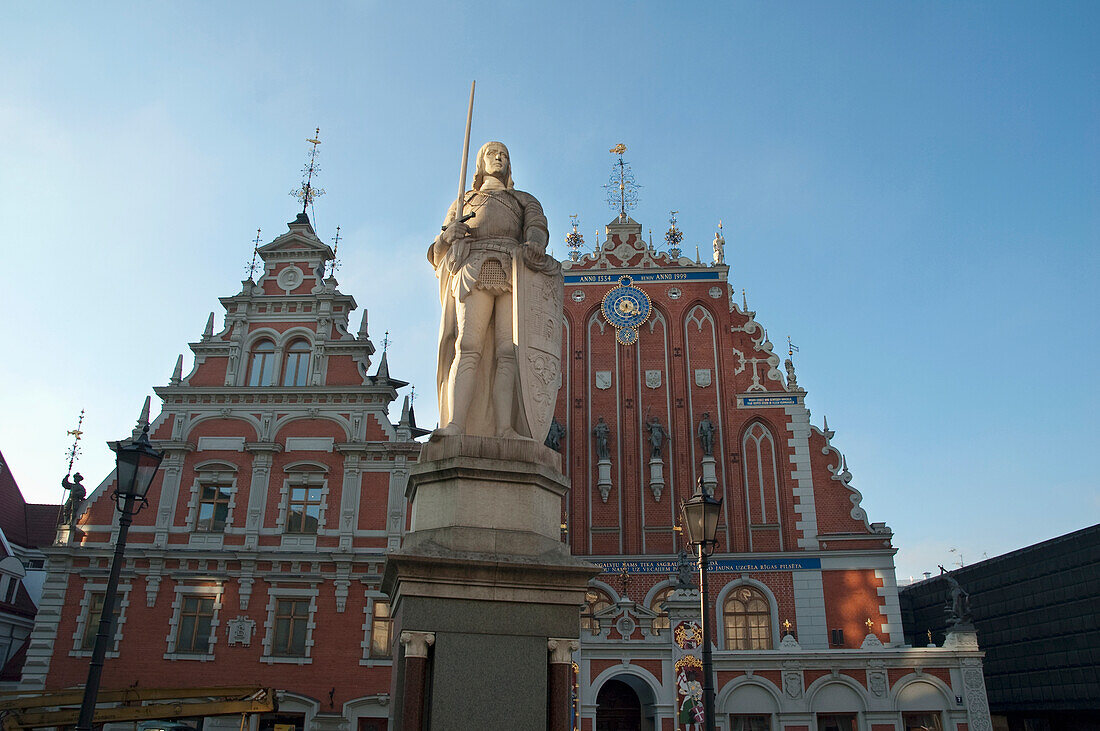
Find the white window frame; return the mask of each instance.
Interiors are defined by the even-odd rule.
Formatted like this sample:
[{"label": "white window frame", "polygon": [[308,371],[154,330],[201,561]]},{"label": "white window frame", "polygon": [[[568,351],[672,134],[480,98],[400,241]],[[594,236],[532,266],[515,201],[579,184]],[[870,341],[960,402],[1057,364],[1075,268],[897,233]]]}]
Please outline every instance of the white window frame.
[{"label": "white window frame", "polygon": [[[106,583],[85,583],[79,607],[78,620],[72,637],[73,643],[72,648],[69,653],[70,657],[91,657],[93,653],[93,648],[83,649],[82,643],[88,619],[91,598],[93,594],[100,593],[106,594]],[[115,599],[118,611],[113,640],[109,645],[105,657],[110,658],[115,658],[119,656],[119,648],[123,635],[123,628],[126,621],[126,611],[130,603],[131,584],[127,583],[118,585]]]},{"label": "white window frame", "polygon": [[[190,488],[190,495],[187,507],[186,523],[189,533],[189,545],[219,547],[223,545],[225,535],[233,531],[233,520],[236,504],[237,492],[237,466],[223,461],[212,461],[195,465],[195,478]],[[230,496],[227,512],[225,528],[221,531],[200,531],[196,530],[203,487],[218,486],[228,489]]]},{"label": "white window frame", "polygon": [[[281,537],[281,547],[286,548],[316,548],[316,538],[325,533],[329,492],[328,467],[317,462],[297,462],[282,468],[285,476],[281,486],[277,522],[277,530]],[[290,533],[286,531],[289,508],[289,498],[292,487],[321,487],[320,510],[318,516],[318,525],[316,533]]]},{"label": "white window frame", "polygon": [[[292,664],[303,665],[312,663],[313,632],[316,626],[317,597],[320,590],[315,586],[309,587],[273,587],[268,591],[267,614],[264,626],[263,651],[260,661],[269,664]],[[276,605],[279,599],[303,600],[309,599],[309,611],[304,651],[304,656],[285,656],[272,654],[272,646],[274,641]]]},{"label": "white window frame", "polygon": [[[392,666],[392,659],[376,658],[371,657],[370,653],[373,625],[373,609],[376,601],[390,602],[389,597],[379,592],[368,590],[364,592],[366,600],[364,608],[364,621],[362,627],[363,632],[362,655],[359,662],[360,666],[372,667],[377,666]],[[393,628],[392,605],[391,608],[390,622],[391,634],[391,646],[393,641]]]},{"label": "white window frame", "polygon": [[[212,586],[201,586],[179,585],[175,586],[175,594],[172,606],[172,616],[169,622],[169,632],[166,638],[167,649],[163,656],[167,660],[187,660],[210,661],[215,659],[214,651],[218,636],[219,618],[224,591],[224,587],[220,582]],[[176,643],[178,636],[178,628],[184,598],[193,596],[210,597],[214,598],[213,611],[207,652],[202,654],[176,651]]]}]

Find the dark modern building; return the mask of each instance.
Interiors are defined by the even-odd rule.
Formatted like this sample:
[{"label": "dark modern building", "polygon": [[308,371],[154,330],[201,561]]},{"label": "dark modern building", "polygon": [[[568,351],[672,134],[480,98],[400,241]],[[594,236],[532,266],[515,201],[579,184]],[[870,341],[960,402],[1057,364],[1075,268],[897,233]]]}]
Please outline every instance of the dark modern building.
[{"label": "dark modern building", "polygon": [[[949,572],[967,592],[980,646],[986,653],[984,669],[994,731],[1073,731],[1100,729],[1100,524]],[[944,608],[950,597],[947,579],[941,575],[902,588],[899,593],[906,643],[921,646],[941,643],[947,626]]]}]

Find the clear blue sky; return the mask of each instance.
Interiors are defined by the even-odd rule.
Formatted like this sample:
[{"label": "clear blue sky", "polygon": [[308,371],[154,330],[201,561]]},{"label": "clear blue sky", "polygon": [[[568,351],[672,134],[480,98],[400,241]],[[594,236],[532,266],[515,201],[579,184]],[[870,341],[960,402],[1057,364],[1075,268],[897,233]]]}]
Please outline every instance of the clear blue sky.
[{"label": "clear blue sky", "polygon": [[718,219],[724,221],[731,277],[778,345],[789,334],[800,347],[797,370],[816,424],[827,414],[871,516],[895,529],[899,579],[964,559],[967,563],[1098,522],[1100,506],[1097,472],[1098,245],[1100,241],[1100,5],[1092,2],[624,3],[39,3],[0,4],[0,212],[7,260],[0,327],[0,447],[29,500],[59,500],[66,435],[81,407],[87,408],[85,452],[77,466],[96,484],[113,464],[103,441],[127,434],[150,387],[166,383],[177,355],[199,334],[218,297],[238,292],[257,226],[270,241],[291,218],[308,136],[321,127],[323,170],[315,224],[325,240],[342,226],[340,286],[368,309],[375,344],[390,330],[391,372],[418,385],[420,424],[434,425],[435,283],[422,255],[454,193],[469,81],[479,81],[473,144],[498,138],[510,145],[517,187],[536,193],[547,210],[556,252],[575,212],[588,241],[614,215],[603,200],[612,144],[624,142],[642,192],[633,216],[660,238],[676,208],[688,251],[708,245]]}]

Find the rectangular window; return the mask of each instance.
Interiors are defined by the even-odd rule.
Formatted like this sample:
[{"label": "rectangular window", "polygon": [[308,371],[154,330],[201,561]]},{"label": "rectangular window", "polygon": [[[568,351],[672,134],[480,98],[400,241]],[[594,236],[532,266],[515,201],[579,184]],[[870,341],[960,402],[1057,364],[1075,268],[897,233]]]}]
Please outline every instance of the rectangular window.
[{"label": "rectangular window", "polygon": [[205,485],[201,487],[201,494],[195,530],[199,532],[223,532],[225,527],[229,509],[230,491],[227,486]]},{"label": "rectangular window", "polygon": [[95,592],[90,595],[86,612],[86,617],[81,646],[81,650],[90,651],[95,647],[94,646],[104,602],[104,593],[100,592]]},{"label": "rectangular window", "polygon": [[391,659],[391,641],[392,619],[390,615],[390,607],[388,602],[375,600],[373,604],[371,627],[370,650],[370,659]]},{"label": "rectangular window", "polygon": [[318,486],[291,486],[287,511],[286,533],[313,534],[317,533],[322,500],[322,488]]},{"label": "rectangular window", "polygon": [[179,653],[198,654],[207,654],[209,650],[210,635],[214,612],[214,598],[201,596],[185,596],[182,601],[178,626],[175,651]]},{"label": "rectangular window", "polygon": [[771,720],[769,715],[730,715],[730,727],[731,731],[770,731],[771,727]]},{"label": "rectangular window", "polygon": [[844,635],[842,629],[832,629],[830,632],[830,641],[832,645],[839,646],[844,646]]},{"label": "rectangular window", "polygon": [[276,601],[275,614],[275,628],[272,654],[278,656],[301,657],[305,656],[307,628],[309,617],[310,599],[280,599]]},{"label": "rectangular window", "polygon": [[905,712],[903,715],[903,727],[904,731],[942,731],[940,714],[935,712]]},{"label": "rectangular window", "polygon": [[830,714],[828,715],[818,714],[818,731],[856,731],[856,716],[851,714]]}]

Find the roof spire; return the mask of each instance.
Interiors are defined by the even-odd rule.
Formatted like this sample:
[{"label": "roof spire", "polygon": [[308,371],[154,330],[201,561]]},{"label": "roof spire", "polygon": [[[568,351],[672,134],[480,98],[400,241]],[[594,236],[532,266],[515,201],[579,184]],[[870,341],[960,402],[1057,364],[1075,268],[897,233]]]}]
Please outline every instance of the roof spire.
[{"label": "roof spire", "polygon": [[253,241],[254,245],[251,263],[247,268],[249,281],[253,281],[258,267],[257,260],[261,229],[257,227],[256,237]]},{"label": "roof spire", "polygon": [[332,277],[335,275],[335,271],[341,266],[341,261],[337,258],[340,235],[340,226],[336,226],[336,234],[333,240],[334,244],[333,249],[333,258],[330,264],[330,271],[329,276]]},{"label": "roof spire", "polygon": [[572,261],[577,261],[579,258],[579,252],[584,243],[583,235],[578,232],[578,214],[570,214],[572,231],[566,235],[565,241],[569,250],[569,256]]},{"label": "roof spire", "polygon": [[676,215],[679,211],[671,210],[669,219],[670,227],[664,236],[669,247],[669,255],[675,259],[679,259],[682,252],[679,246],[684,234],[677,228],[677,220]]},{"label": "roof spire", "polygon": [[382,380],[388,381],[391,380],[389,374],[387,353],[384,348],[374,379],[376,382]]},{"label": "roof spire", "polygon": [[170,379],[170,385],[179,385],[182,379],[182,374],[183,356],[181,353],[178,357],[174,367],[172,375]]},{"label": "roof spire", "polygon": [[302,215],[306,214],[308,208],[312,206],[316,198],[325,194],[324,189],[312,185],[312,178],[315,174],[320,172],[320,167],[316,161],[319,152],[317,148],[321,142],[319,138],[319,126],[315,131],[315,137],[306,140],[313,146],[307,154],[309,159],[302,171],[304,176],[301,187],[290,193],[302,202]]},{"label": "roof spire", "polygon": [[203,338],[209,338],[213,336],[214,317],[214,312],[211,312],[206,323],[203,334]]},{"label": "roof spire", "polygon": [[637,188],[642,187],[636,185],[633,173],[629,165],[624,161],[623,156],[627,149],[624,143],[619,143],[608,151],[617,156],[617,160],[614,164],[608,185],[603,186],[607,192],[607,201],[610,207],[619,209],[619,219],[624,221],[627,217],[627,211],[637,205],[638,201]]},{"label": "roof spire", "polygon": [[360,326],[358,333],[359,338],[366,338],[368,333],[368,311],[364,308],[362,315]]},{"label": "roof spire", "polygon": [[146,427],[150,426],[151,397],[146,395],[141,411],[137,420],[136,425],[132,432],[133,439],[138,439],[141,435]]},{"label": "roof spire", "polygon": [[748,313],[746,289],[745,291],[744,287],[742,291],[743,299],[743,312]]},{"label": "roof spire", "polygon": [[73,443],[66,452],[68,460],[67,474],[72,474],[73,464],[82,451],[79,445],[83,432],[81,428],[85,413],[83,408],[79,414],[77,427],[72,430],[67,431],[67,435],[73,436]]}]

